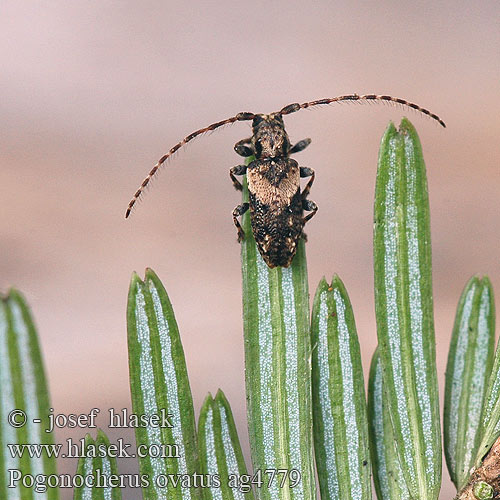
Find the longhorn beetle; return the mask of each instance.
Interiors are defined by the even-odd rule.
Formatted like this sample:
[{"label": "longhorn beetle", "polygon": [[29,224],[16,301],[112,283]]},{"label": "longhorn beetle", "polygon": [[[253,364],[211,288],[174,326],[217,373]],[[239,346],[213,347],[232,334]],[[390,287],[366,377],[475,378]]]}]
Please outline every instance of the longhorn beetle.
[{"label": "longhorn beetle", "polygon": [[[295,103],[287,105],[279,111],[267,115],[243,112],[193,132],[171,148],[168,153],[162,156],[146,177],[128,205],[125,217],[129,216],[133,207],[156,172],[174,153],[196,137],[225,125],[240,121],[252,121],[252,136],[236,143],[234,147],[236,153],[244,157],[256,157],[248,165],[242,164],[231,168],[229,174],[234,186],[238,190],[242,190],[242,185],[234,175],[247,175],[249,202],[238,205],[233,211],[233,218],[238,234],[238,242],[244,237],[244,232],[237,218],[250,209],[251,224],[254,236],[260,252],[267,265],[271,268],[279,266],[288,267],[296,252],[299,239],[303,235],[303,227],[316,213],[319,207],[312,201],[307,199],[316,174],[311,168],[299,166],[289,155],[302,151],[310,144],[311,139],[305,139],[291,145],[283,120],[283,116],[309,107],[343,101],[388,101],[414,109],[432,118],[445,127],[445,123],[435,114],[409,101],[391,96],[370,94],[366,95],[351,94],[302,103]],[[300,188],[300,177],[310,177],[302,192]],[[304,210],[310,213],[303,215]]]}]

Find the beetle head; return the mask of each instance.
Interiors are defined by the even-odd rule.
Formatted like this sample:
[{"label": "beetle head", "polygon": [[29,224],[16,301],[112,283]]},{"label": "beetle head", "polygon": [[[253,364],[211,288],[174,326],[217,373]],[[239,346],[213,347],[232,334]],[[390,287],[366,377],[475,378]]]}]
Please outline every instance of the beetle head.
[{"label": "beetle head", "polygon": [[273,158],[285,156],[289,154],[290,142],[287,134],[285,130],[283,119],[280,113],[274,113],[269,115],[260,114],[255,116],[252,123],[253,133],[253,143],[257,158]]}]

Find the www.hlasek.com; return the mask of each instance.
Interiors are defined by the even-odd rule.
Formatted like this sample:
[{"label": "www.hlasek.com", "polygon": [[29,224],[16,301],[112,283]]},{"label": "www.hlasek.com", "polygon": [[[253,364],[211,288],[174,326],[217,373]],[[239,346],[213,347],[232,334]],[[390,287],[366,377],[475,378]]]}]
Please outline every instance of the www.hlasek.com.
[{"label": "www.hlasek.com", "polygon": [[[38,493],[42,493],[51,488],[80,488],[84,487],[93,488],[148,488],[152,486],[158,488],[177,487],[186,489],[191,488],[222,488],[222,480],[218,474],[159,474],[152,476],[145,474],[104,474],[99,468],[90,474],[83,475],[79,474],[24,475],[18,470],[10,468],[8,487],[15,488],[22,485],[26,488],[31,488]],[[267,469],[263,471],[259,470],[252,475],[246,474],[229,474],[227,478],[227,486],[242,493],[248,493],[253,487],[260,488],[286,487],[295,488],[300,482],[301,476],[299,471],[295,469]]]},{"label": "www.hlasek.com", "polygon": [[31,458],[41,458],[45,456],[51,458],[103,458],[107,457],[112,458],[180,458],[179,451],[179,446],[175,444],[150,444],[146,445],[142,444],[137,447],[136,451],[131,450],[132,444],[124,442],[122,438],[117,439],[117,443],[103,444],[90,444],[85,445],[85,439],[82,438],[78,441],[74,441],[69,437],[64,444],[60,443],[56,444],[7,444],[8,451],[12,458],[16,459],[20,459],[25,456]]}]

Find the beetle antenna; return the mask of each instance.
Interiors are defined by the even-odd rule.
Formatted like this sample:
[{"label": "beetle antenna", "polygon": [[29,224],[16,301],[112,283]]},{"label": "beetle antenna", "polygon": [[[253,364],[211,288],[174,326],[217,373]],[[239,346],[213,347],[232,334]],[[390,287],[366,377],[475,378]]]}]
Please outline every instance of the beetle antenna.
[{"label": "beetle antenna", "polygon": [[129,203],[126,211],[125,218],[128,218],[134,205],[141,196],[144,190],[158,170],[166,161],[170,157],[178,150],[196,137],[203,134],[216,129],[227,124],[231,124],[237,121],[242,121],[253,120],[255,114],[248,112],[242,112],[232,117],[212,124],[204,128],[198,130],[190,134],[171,148],[166,154],[161,157],[142,182]]},{"label": "beetle antenna", "polygon": [[418,105],[403,99],[385,95],[368,94],[366,95],[351,94],[347,95],[343,95],[332,98],[321,99],[319,100],[307,102],[302,104],[294,103],[286,106],[279,111],[279,114],[286,115],[297,111],[303,109],[318,105],[330,104],[335,102],[348,101],[389,101],[415,110],[426,115],[439,122],[444,127],[446,127],[445,123],[440,117],[426,109]]}]

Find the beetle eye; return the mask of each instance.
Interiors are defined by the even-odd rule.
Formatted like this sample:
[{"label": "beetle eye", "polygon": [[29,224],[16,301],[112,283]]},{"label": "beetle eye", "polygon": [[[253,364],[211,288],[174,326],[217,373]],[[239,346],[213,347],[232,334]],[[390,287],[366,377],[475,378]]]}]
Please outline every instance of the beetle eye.
[{"label": "beetle eye", "polygon": [[255,127],[260,124],[263,120],[263,117],[259,115],[256,115],[253,120],[252,125],[254,127]]}]

